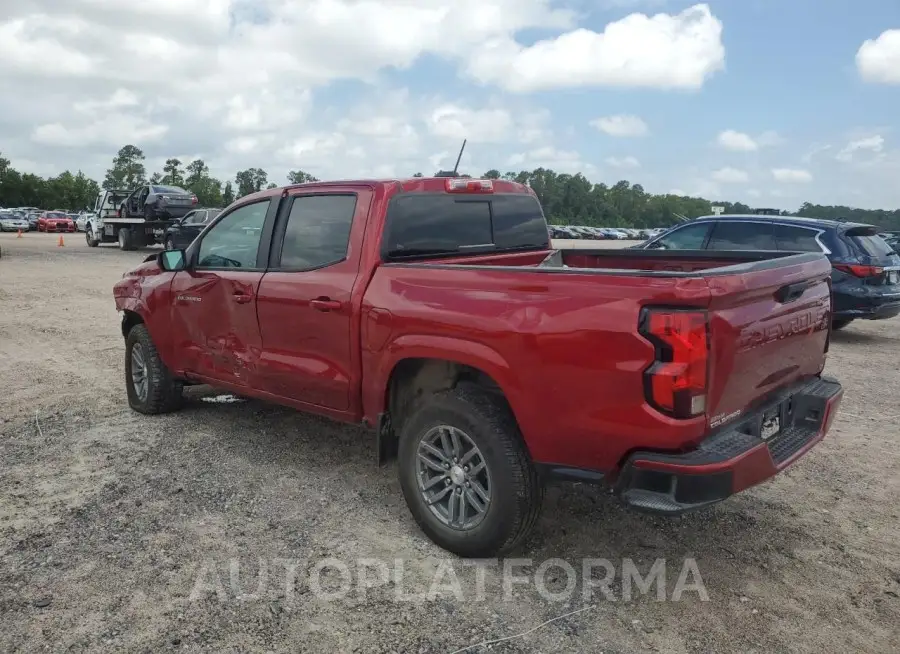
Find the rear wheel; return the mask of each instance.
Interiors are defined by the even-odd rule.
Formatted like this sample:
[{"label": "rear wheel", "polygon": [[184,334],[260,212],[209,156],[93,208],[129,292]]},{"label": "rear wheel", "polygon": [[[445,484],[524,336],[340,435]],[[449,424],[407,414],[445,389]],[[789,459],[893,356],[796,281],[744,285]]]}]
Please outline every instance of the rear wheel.
[{"label": "rear wheel", "polygon": [[128,401],[133,410],[146,414],[156,414],[172,412],[180,408],[183,400],[183,382],[174,379],[160,358],[156,348],[144,324],[137,324],[130,331],[126,340],[125,373]]},{"label": "rear wheel", "polygon": [[118,240],[119,246],[123,251],[136,249],[133,240],[133,234],[131,228],[124,227],[119,229],[118,234]]},{"label": "rear wheel", "polygon": [[854,320],[851,318],[836,318],[832,320],[831,326],[834,331],[840,330],[844,328]]},{"label": "rear wheel", "polygon": [[423,403],[402,427],[399,446],[399,478],[407,504],[415,520],[428,537],[444,549],[464,557],[491,557],[510,551],[522,542],[534,525],[542,503],[542,487],[527,452],[513,415],[503,401],[481,388],[470,384],[462,384],[454,389],[437,393]]}]

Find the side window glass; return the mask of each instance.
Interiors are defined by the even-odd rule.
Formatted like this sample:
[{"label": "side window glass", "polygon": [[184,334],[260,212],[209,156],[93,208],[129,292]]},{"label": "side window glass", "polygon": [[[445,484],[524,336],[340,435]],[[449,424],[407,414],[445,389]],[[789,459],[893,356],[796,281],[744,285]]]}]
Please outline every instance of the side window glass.
[{"label": "side window glass", "polygon": [[197,264],[197,268],[255,268],[265,219],[271,200],[264,201],[242,206],[234,210],[205,235],[200,244]]},{"label": "side window glass", "polygon": [[689,250],[702,249],[710,229],[710,223],[700,223],[693,225],[685,226],[670,233],[657,240],[649,247],[655,249],[678,250]]},{"label": "side window glass", "polygon": [[774,225],[773,229],[777,244],[779,250],[798,252],[822,252],[822,248],[816,239],[817,232],[806,228],[783,225]]},{"label": "side window glass", "polygon": [[356,195],[318,195],[294,197],[286,228],[279,267],[286,269],[308,269],[317,268],[339,262],[346,257],[350,233],[357,200]]},{"label": "side window glass", "polygon": [[182,224],[187,225],[191,224],[195,221],[196,217],[196,212],[190,212],[185,215],[182,221]]},{"label": "side window glass", "polygon": [[776,250],[776,244],[772,234],[771,225],[765,223],[730,221],[717,222],[708,245],[709,250],[731,251],[750,250]]}]

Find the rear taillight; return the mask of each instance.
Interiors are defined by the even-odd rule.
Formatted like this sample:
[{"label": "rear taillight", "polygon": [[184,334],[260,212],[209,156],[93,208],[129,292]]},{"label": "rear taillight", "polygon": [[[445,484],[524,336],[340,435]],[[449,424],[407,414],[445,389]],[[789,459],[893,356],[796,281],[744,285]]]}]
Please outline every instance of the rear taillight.
[{"label": "rear taillight", "polygon": [[707,326],[707,315],[704,311],[648,308],[642,312],[638,331],[655,346],[655,361],[645,372],[645,393],[648,402],[657,409],[676,418],[689,418],[702,415],[706,410],[709,350],[709,342]]},{"label": "rear taillight", "polygon": [[883,267],[849,264],[835,264],[834,268],[841,271],[859,278],[864,278],[878,276],[884,273]]},{"label": "rear taillight", "polygon": [[198,203],[198,199],[197,196],[192,196],[192,204],[196,204]]},{"label": "rear taillight", "polygon": [[445,185],[447,193],[493,193],[493,181],[488,179],[486,180],[474,180],[466,178],[447,178]]},{"label": "rear taillight", "polygon": [[116,210],[116,216],[117,218],[121,218],[121,208],[120,208]]}]

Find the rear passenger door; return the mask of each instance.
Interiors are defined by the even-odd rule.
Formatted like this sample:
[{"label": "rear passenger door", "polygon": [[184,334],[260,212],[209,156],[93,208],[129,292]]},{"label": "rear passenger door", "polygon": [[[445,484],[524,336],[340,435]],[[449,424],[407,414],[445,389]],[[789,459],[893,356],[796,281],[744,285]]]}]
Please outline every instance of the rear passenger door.
[{"label": "rear passenger door", "polygon": [[730,221],[725,220],[716,222],[709,239],[707,250],[726,251],[758,251],[777,250],[775,239],[772,232],[772,224],[764,222],[742,221]]},{"label": "rear passenger door", "polygon": [[260,383],[266,391],[334,414],[351,410],[351,389],[358,367],[358,350],[350,341],[359,328],[359,302],[353,303],[353,294],[356,287],[366,221],[373,196],[372,188],[347,186],[312,192],[296,189],[283,201],[276,223],[268,271],[259,286],[257,308],[262,340]]}]

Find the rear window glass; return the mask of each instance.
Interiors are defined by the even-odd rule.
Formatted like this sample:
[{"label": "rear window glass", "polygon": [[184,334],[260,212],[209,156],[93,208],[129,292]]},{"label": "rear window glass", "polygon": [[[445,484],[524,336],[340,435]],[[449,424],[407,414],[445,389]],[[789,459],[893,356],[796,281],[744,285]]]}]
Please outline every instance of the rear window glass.
[{"label": "rear window glass", "polygon": [[536,198],[522,194],[505,194],[477,196],[460,196],[449,194],[412,193],[393,198],[388,211],[385,251],[390,256],[399,257],[418,254],[438,254],[468,248],[478,248],[479,253],[490,249],[549,248],[549,236],[544,216]]},{"label": "rear window glass", "polygon": [[821,252],[822,249],[817,240],[818,231],[799,227],[783,225],[773,225],[772,227],[777,243],[779,250],[797,252]]},{"label": "rear window glass", "polygon": [[851,236],[847,237],[857,251],[865,255],[872,257],[879,257],[888,256],[894,254],[892,249],[882,237],[875,235],[870,235],[866,236]]},{"label": "rear window glass", "polygon": [[185,194],[188,192],[178,187],[170,186],[152,186],[152,193],[168,193]]},{"label": "rear window glass", "polygon": [[720,222],[716,224],[707,248],[711,250],[776,250],[775,240],[772,235],[771,226],[767,223],[747,222]]}]

